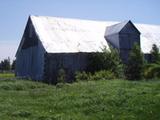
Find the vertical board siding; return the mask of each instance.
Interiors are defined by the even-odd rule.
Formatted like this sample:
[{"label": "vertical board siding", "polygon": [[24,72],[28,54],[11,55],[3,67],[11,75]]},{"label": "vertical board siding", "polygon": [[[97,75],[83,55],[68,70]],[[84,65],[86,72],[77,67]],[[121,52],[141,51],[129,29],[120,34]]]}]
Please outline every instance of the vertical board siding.
[{"label": "vertical board siding", "polygon": [[46,61],[45,66],[45,82],[55,84],[57,83],[57,79],[59,70],[62,69],[65,71],[66,75],[66,82],[72,82],[73,79],[74,81],[75,72],[80,71],[86,70],[87,69],[88,57],[89,53],[56,53],[58,54],[54,53],[48,53],[50,54],[46,54],[45,57]]},{"label": "vertical board siding", "polygon": [[38,55],[40,54],[39,51],[40,51],[38,46],[34,46],[36,47],[32,47],[22,50],[21,51],[18,55],[16,63],[16,72],[17,76],[26,77],[33,78],[31,79],[38,80],[42,80],[43,78],[43,59],[42,55]]},{"label": "vertical board siding", "polygon": [[26,26],[19,49],[16,55],[16,69],[15,71],[17,76],[22,77],[27,77],[31,78],[35,80],[43,80],[44,64],[44,55],[45,51],[44,48],[37,35],[30,19],[29,17],[29,19]]}]

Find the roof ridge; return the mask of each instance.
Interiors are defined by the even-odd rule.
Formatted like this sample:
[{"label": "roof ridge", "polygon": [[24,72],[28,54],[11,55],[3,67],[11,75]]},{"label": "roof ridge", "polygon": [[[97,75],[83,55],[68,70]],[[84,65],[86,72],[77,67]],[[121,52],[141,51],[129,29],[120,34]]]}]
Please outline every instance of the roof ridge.
[{"label": "roof ridge", "polygon": [[[103,23],[108,22],[115,22],[116,24],[120,24],[116,22],[121,22],[119,21],[113,21],[99,20],[90,19],[76,18],[72,18],[60,16],[50,16],[36,15],[28,15],[31,17],[44,17],[53,18],[60,19],[73,20],[77,20],[86,21],[99,22],[105,22]],[[160,25],[156,24],[142,23],[133,23],[136,25],[145,25],[152,26],[156,26],[160,27]],[[132,20],[125,20],[120,23],[122,23],[128,21],[128,22]]]},{"label": "roof ridge", "polygon": [[88,21],[97,22],[104,22],[102,23],[109,22],[115,22],[116,23],[120,21],[112,21],[98,20],[87,19],[77,18],[71,18],[67,17],[55,16],[46,16],[32,15],[28,15],[31,17],[37,17],[41,18],[39,17],[50,18],[60,19],[69,20],[73,20],[82,21],[86,21],[90,22]]}]

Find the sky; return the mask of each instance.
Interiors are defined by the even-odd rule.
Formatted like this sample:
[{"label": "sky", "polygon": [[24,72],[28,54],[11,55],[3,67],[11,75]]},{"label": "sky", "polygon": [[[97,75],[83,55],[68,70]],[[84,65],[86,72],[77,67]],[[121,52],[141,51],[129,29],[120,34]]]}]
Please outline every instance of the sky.
[{"label": "sky", "polygon": [[160,0],[0,0],[0,60],[4,60],[2,59],[9,57],[13,60],[17,49],[22,37],[27,20],[29,15],[51,16],[58,17],[72,18],[85,19],[103,21],[119,21],[130,20],[135,23],[153,24],[160,25]]}]

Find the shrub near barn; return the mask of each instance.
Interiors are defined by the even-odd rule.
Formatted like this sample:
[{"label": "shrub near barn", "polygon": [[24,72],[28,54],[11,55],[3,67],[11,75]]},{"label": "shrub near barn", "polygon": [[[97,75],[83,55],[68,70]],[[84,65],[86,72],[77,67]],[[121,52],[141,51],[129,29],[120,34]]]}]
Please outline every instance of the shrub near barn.
[{"label": "shrub near barn", "polygon": [[152,59],[150,64],[149,62],[146,66],[145,64],[144,75],[144,76],[146,79],[159,78],[160,78],[160,58],[159,47],[158,49],[157,45],[153,44],[151,52],[151,57]]},{"label": "shrub near barn", "polygon": [[126,78],[130,80],[139,80],[143,78],[143,72],[144,62],[145,64],[143,53],[141,51],[140,46],[136,43],[135,43],[129,55],[128,62],[126,66],[125,72],[126,74]]},{"label": "shrub near barn", "polygon": [[123,65],[118,52],[117,50],[111,47],[110,50],[110,51],[104,47],[102,50],[102,52],[99,52],[91,54],[91,57],[90,55],[89,60],[88,71],[92,73],[93,75],[95,72],[102,71],[107,71],[112,72],[113,75],[114,73],[115,78],[123,78],[124,74]]}]

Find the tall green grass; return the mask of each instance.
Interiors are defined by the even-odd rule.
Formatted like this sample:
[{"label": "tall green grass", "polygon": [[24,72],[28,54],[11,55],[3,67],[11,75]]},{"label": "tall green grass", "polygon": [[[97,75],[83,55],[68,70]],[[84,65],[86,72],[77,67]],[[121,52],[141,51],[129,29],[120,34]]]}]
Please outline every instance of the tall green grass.
[{"label": "tall green grass", "polygon": [[9,78],[14,78],[15,76],[15,74],[13,73],[0,73],[0,79],[4,78],[2,79]]},{"label": "tall green grass", "polygon": [[61,84],[62,87],[49,85],[37,82],[30,81],[24,80],[0,80],[0,119],[5,120],[160,120],[160,113],[159,115],[160,108],[160,81],[138,81],[112,80],[87,81],[70,84]]}]

